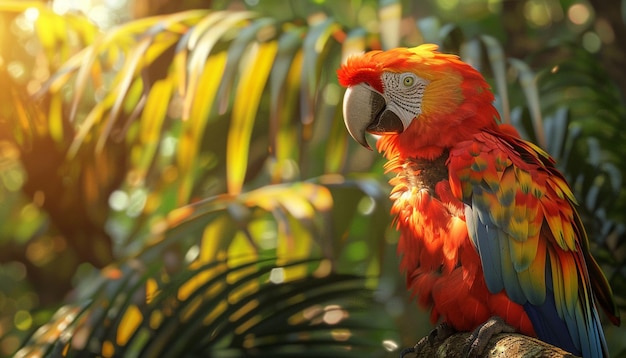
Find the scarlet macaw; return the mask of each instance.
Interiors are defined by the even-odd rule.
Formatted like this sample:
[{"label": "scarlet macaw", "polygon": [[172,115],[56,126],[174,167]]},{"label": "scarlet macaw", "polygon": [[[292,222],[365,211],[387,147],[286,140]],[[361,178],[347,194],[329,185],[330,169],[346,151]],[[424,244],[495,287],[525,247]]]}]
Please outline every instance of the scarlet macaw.
[{"label": "scarlet macaw", "polygon": [[351,136],[362,145],[369,148],[365,136],[366,131],[380,136],[376,146],[388,160],[386,170],[397,174],[391,181],[392,212],[400,235],[398,250],[407,285],[422,307],[431,308],[431,321],[439,321],[457,331],[474,331],[471,339],[482,338],[477,334],[484,323],[498,317],[503,321],[503,330],[510,328],[585,357],[608,356],[606,344],[596,305],[602,306],[614,324],[620,323],[610,287],[600,268],[590,253],[588,239],[575,208],[576,201],[562,174],[555,168],[553,159],[536,145],[520,139],[513,127],[501,124],[489,86],[480,73],[454,55],[438,53],[437,46],[428,44],[412,48],[399,48],[387,51],[372,51],[348,58],[338,71],[339,83],[347,88],[343,105],[345,123]]}]

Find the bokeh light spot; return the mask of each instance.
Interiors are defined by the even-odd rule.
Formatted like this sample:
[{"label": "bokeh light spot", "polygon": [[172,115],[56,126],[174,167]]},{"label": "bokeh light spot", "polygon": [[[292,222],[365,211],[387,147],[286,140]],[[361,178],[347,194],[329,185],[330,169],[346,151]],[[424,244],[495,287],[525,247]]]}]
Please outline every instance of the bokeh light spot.
[{"label": "bokeh light spot", "polygon": [[600,37],[594,32],[587,32],[583,35],[582,40],[582,44],[585,49],[591,53],[595,53],[599,51],[602,43]]},{"label": "bokeh light spot", "polygon": [[185,261],[188,263],[190,263],[198,258],[200,253],[200,249],[198,245],[195,245],[191,246],[185,255]]},{"label": "bokeh light spot", "polygon": [[107,340],[108,341],[104,341],[102,345],[102,349],[101,353],[103,357],[107,358],[112,357],[115,355],[115,347],[112,342]]},{"label": "bokeh light spot", "polygon": [[127,210],[127,215],[131,217],[136,217],[140,215],[144,208],[147,201],[147,190],[143,189],[138,189],[132,192],[129,198],[129,204]]},{"label": "bokeh light spot", "polygon": [[20,339],[18,336],[14,335],[7,335],[0,340],[0,353],[9,355],[8,354],[9,352],[13,352],[19,348],[20,346]]},{"label": "bokeh light spot", "polygon": [[500,13],[501,11],[502,5],[502,1],[500,0],[487,0],[487,9],[492,13]]},{"label": "bokeh light spot", "polygon": [[7,190],[11,192],[15,192],[21,189],[26,179],[25,174],[19,167],[19,169],[13,168],[9,168],[0,174],[1,181],[4,186]]},{"label": "bokeh light spot", "polygon": [[571,6],[568,10],[568,19],[573,23],[577,25],[583,25],[589,20],[591,16],[590,9],[586,5],[581,3],[578,3]]},{"label": "bokeh light spot", "polygon": [[326,324],[333,325],[337,324],[347,317],[347,313],[337,305],[330,305],[325,308],[325,312],[323,318],[323,320]]},{"label": "bokeh light spot", "polygon": [[36,8],[32,7],[25,10],[24,15],[27,20],[33,22],[37,20],[39,16],[39,10]]},{"label": "bokeh light spot", "polygon": [[31,203],[24,205],[24,206],[21,211],[20,214],[23,220],[28,221],[33,221],[37,218],[39,214],[39,210],[37,206],[32,203]]},{"label": "bokeh light spot", "polygon": [[313,272],[313,276],[318,278],[327,276],[331,273],[333,268],[332,264],[330,260],[325,259],[321,261],[318,268]]},{"label": "bokeh light spot", "polygon": [[358,20],[360,24],[369,31],[373,32],[378,31],[377,27],[378,27],[377,15],[376,8],[369,6],[364,6],[359,9],[358,14]]},{"label": "bokeh light spot", "polygon": [[53,259],[54,247],[54,242],[52,238],[44,235],[34,240],[29,243],[26,249],[26,257],[36,266],[42,266],[49,262]]},{"label": "bokeh light spot", "polygon": [[9,271],[12,277],[15,281],[20,281],[26,279],[27,269],[26,271],[26,267],[22,262],[16,261],[11,262],[6,264],[3,264],[5,270]]},{"label": "bokeh light spot", "polygon": [[322,312],[322,310],[321,306],[317,305],[313,305],[313,306],[307,308],[303,310],[302,314],[305,319],[310,320],[314,319],[316,316]]},{"label": "bokeh light spot", "polygon": [[597,34],[600,38],[603,43],[608,44],[613,43],[615,39],[615,33],[611,25],[607,20],[603,19],[598,19],[595,24],[595,30]]},{"label": "bokeh light spot", "polygon": [[172,136],[168,135],[161,141],[160,150],[160,154],[164,157],[169,157],[173,156],[176,152],[178,141],[178,139]]},{"label": "bokeh light spot", "polygon": [[107,8],[116,9],[121,9],[125,6],[127,1],[125,0],[105,0],[105,5],[106,3]]},{"label": "bokeh light spot", "polygon": [[383,346],[386,351],[391,352],[397,350],[399,346],[397,342],[387,339],[389,340],[384,340],[382,343]]},{"label": "bokeh light spot", "polygon": [[20,310],[15,313],[14,318],[14,324],[16,328],[22,331],[25,331],[31,328],[33,321],[31,314],[28,311],[24,310]]},{"label": "bokeh light spot", "polygon": [[274,268],[270,271],[270,275],[269,279],[272,283],[276,284],[283,283],[285,279],[285,273],[283,268],[281,267],[277,267],[279,268]]},{"label": "bokeh light spot", "polygon": [[109,206],[115,211],[122,211],[126,209],[128,207],[129,203],[129,197],[126,192],[119,190],[114,190],[109,197]]},{"label": "bokeh light spot", "polygon": [[456,8],[459,4],[459,0],[437,0],[437,3],[440,8],[445,11],[450,11]]},{"label": "bokeh light spot", "polygon": [[331,331],[331,335],[335,341],[346,341],[351,337],[351,333],[350,330],[346,329],[335,329]]},{"label": "bokeh light spot", "polygon": [[529,23],[537,27],[543,27],[548,25],[552,22],[550,10],[547,6],[544,1],[540,0],[532,0],[525,3],[524,8],[524,14],[525,18],[529,21]]},{"label": "bokeh light spot", "polygon": [[62,15],[66,13],[70,10],[71,7],[71,3],[70,5],[71,0],[56,0],[52,2],[52,10],[56,13]]},{"label": "bokeh light spot", "polygon": [[365,196],[360,200],[358,204],[357,209],[362,215],[369,215],[373,213],[376,207],[376,203],[374,199],[368,196]]},{"label": "bokeh light spot", "polygon": [[25,73],[25,68],[23,63],[15,61],[12,61],[12,62],[8,64],[7,69],[9,73],[14,79],[18,79],[22,77]]},{"label": "bokeh light spot", "polygon": [[338,104],[341,97],[340,90],[339,86],[333,83],[331,83],[324,87],[323,96],[325,103],[329,105],[330,106],[335,106]]}]

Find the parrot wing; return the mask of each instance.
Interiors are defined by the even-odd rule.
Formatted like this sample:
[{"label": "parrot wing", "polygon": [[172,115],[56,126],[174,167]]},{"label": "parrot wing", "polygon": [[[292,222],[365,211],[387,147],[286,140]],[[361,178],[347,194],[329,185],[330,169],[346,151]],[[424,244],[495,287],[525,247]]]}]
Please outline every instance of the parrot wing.
[{"label": "parrot wing", "polygon": [[569,350],[591,356],[607,350],[594,299],[603,307],[614,323],[619,324],[619,320],[608,282],[590,253],[588,240],[579,216],[574,207],[576,203],[572,192],[564,178],[558,171],[549,155],[535,145],[508,134],[484,130],[471,140],[459,143],[451,149],[448,163],[451,189],[454,195],[465,203],[465,215],[469,236],[481,259],[485,280],[489,290],[493,293],[505,290],[510,299],[523,306],[539,338]]}]

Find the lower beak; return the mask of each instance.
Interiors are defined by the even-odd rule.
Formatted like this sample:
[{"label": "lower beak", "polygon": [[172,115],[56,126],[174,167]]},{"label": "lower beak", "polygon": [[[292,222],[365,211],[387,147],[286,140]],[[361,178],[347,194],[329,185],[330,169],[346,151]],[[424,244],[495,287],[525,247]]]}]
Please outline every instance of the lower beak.
[{"label": "lower beak", "polygon": [[360,85],[352,86],[347,89],[344,96],[343,107],[344,121],[348,131],[353,138],[361,145],[371,150],[365,138],[365,132],[369,132],[373,134],[382,134],[401,133],[404,129],[402,122],[396,114],[386,108],[386,102],[383,96],[367,85],[361,84]]}]

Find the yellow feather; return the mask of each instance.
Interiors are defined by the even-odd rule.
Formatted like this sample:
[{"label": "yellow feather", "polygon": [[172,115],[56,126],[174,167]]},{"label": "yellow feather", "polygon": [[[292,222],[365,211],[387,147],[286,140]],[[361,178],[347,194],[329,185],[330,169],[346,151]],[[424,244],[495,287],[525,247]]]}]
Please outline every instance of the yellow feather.
[{"label": "yellow feather", "polygon": [[553,287],[552,287],[554,294],[555,304],[559,317],[563,318],[564,314],[563,309],[565,308],[564,301],[564,287],[563,276],[559,259],[554,250],[549,250],[549,255],[551,267],[552,275]]},{"label": "yellow feather", "polygon": [[562,255],[560,256],[562,267],[562,269],[565,304],[569,312],[573,313],[575,311],[578,304],[578,271],[573,255]]},{"label": "yellow feather", "polygon": [[522,241],[516,240],[510,237],[510,241],[509,245],[513,264],[516,271],[519,272],[529,269],[528,268],[535,259],[537,254],[537,250],[539,241],[539,236],[534,236],[536,237],[526,238]]},{"label": "yellow feather", "polygon": [[530,303],[537,305],[544,303],[546,295],[545,268],[546,270],[546,247],[545,242],[539,243],[539,237],[529,239],[530,242],[535,240],[538,242],[537,249],[534,259],[526,270],[519,272],[518,277],[519,277],[521,286]]}]

